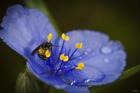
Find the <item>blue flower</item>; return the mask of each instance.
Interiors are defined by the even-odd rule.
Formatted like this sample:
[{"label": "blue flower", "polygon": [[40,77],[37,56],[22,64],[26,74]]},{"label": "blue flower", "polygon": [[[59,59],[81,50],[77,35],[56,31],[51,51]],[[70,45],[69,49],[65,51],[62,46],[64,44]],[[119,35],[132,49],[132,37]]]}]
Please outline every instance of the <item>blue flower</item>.
[{"label": "blue flower", "polygon": [[39,10],[33,9],[28,9],[23,7],[19,5],[16,5],[8,8],[6,15],[3,20],[1,27],[4,28],[0,32],[0,38],[10,47],[21,55],[26,58],[27,62],[27,67],[32,74],[42,81],[46,83],[59,89],[63,89],[69,93],[89,93],[88,87],[93,86],[106,84],[111,83],[117,79],[118,79],[124,69],[126,62],[126,54],[122,46],[119,41],[114,41],[109,39],[109,38],[106,34],[99,32],[87,30],[74,30],[69,32],[65,34],[63,33],[59,38],[54,29],[47,16],[43,15]]}]

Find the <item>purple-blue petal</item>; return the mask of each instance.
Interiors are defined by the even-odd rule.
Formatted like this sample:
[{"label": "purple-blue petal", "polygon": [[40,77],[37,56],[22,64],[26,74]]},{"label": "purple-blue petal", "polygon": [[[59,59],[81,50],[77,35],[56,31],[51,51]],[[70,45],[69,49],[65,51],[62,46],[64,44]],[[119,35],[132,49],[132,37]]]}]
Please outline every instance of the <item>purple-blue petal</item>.
[{"label": "purple-blue petal", "polygon": [[[88,85],[100,85],[110,83],[117,79],[121,74],[126,64],[126,54],[120,42],[116,41],[111,41],[108,36],[100,32],[91,31],[85,30],[74,30],[76,31],[68,32],[67,35],[70,36],[70,40],[69,41],[65,43],[65,48],[68,49],[74,50],[76,48],[74,48],[76,43],[81,42],[83,43],[83,48],[78,50],[75,54],[75,56],[77,56],[81,54],[83,54],[83,56],[77,60],[76,59],[71,62],[71,63],[78,64],[76,63],[81,62],[85,63],[85,69],[83,69],[79,75],[79,79],[81,76],[81,85],[87,85],[82,82],[88,83],[86,84]],[[70,75],[73,73],[69,73],[71,74],[66,76],[70,77],[68,78],[72,80],[72,77],[74,77],[74,75]],[[77,84],[78,86],[78,83],[74,83]],[[76,70],[75,73],[77,73]],[[86,82],[87,81],[89,82]]]},{"label": "purple-blue petal", "polygon": [[54,87],[58,89],[62,89],[66,87],[67,85],[67,84],[63,82],[60,78],[49,74],[51,74],[51,73],[49,69],[50,69],[48,66],[48,69],[46,65],[45,68],[40,65],[40,67],[36,62],[35,64],[32,62],[27,62],[27,64],[28,70],[40,80],[45,83]]},{"label": "purple-blue petal", "polygon": [[6,15],[3,19],[3,22],[1,24],[2,28],[3,28],[1,32],[0,30],[0,38],[9,46],[17,52],[22,55],[25,56],[25,50],[31,50],[27,52],[30,52],[40,44],[45,41],[47,40],[47,36],[50,32],[51,33],[54,35],[54,41],[55,37],[57,37],[56,33],[47,16],[44,15],[41,11],[34,9],[29,9],[25,8],[20,5],[15,5],[10,7],[9,7],[7,11]]},{"label": "purple-blue petal", "polygon": [[27,53],[28,57],[27,67],[29,71],[30,72],[37,77],[37,78],[45,83],[50,85],[56,88],[61,89],[66,87],[68,85],[66,83],[61,80],[59,76],[57,76],[53,75],[52,70],[54,72],[52,68],[49,63],[49,61],[45,61],[41,59],[40,60],[40,56],[39,58],[37,54],[33,55],[35,56],[29,55]]},{"label": "purple-blue petal", "polygon": [[64,89],[67,93],[90,93],[88,88],[86,87],[79,87],[73,86],[69,86]]}]

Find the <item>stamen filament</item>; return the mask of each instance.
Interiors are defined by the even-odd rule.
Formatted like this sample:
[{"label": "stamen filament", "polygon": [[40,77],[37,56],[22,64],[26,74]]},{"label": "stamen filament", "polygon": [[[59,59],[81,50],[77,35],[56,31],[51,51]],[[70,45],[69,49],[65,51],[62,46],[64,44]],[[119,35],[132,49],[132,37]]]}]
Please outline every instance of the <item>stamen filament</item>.
[{"label": "stamen filament", "polygon": [[78,49],[75,49],[74,51],[69,58],[69,60],[71,60],[73,56],[76,52]]},{"label": "stamen filament", "polygon": [[81,41],[79,44],[78,42],[75,46],[76,49],[74,51],[71,55],[69,59],[70,61],[72,57],[76,52],[77,50],[82,48],[83,47],[83,43]]}]

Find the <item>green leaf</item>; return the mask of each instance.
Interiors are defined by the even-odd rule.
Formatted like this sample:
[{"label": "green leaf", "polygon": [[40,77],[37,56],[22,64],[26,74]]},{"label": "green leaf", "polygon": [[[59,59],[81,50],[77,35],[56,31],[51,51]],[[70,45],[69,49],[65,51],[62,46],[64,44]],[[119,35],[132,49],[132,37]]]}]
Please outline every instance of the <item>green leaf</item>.
[{"label": "green leaf", "polygon": [[26,70],[25,72],[20,73],[17,79],[16,86],[16,92],[19,93],[42,93],[40,90],[40,89],[36,81],[30,74],[30,72],[29,74]]},{"label": "green leaf", "polygon": [[135,74],[139,72],[140,72],[140,64],[138,65],[137,65],[129,69],[124,72],[120,79],[122,80],[134,75]]},{"label": "green leaf", "polygon": [[49,11],[49,10],[43,1],[44,0],[25,0],[26,5],[31,8],[36,8],[40,10],[45,14],[46,14],[54,27],[57,33],[60,34],[60,31],[56,23],[56,22]]}]

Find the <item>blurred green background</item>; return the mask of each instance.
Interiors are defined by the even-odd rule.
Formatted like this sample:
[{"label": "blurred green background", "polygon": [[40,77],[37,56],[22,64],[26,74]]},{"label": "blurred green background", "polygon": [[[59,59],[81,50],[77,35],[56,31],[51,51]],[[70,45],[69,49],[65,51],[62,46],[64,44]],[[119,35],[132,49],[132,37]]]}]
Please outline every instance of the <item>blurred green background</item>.
[{"label": "blurred green background", "polygon": [[[88,29],[101,31],[106,33],[112,38],[110,39],[118,40],[122,42],[127,52],[127,65],[126,69],[130,68],[140,63],[139,52],[140,54],[140,1],[138,0],[46,0],[45,3],[56,21],[61,31],[66,32],[75,29]],[[25,59],[12,50],[7,46],[0,40],[0,93],[15,93],[15,87],[16,79],[19,73],[20,72],[24,70],[25,66]],[[140,93],[140,73],[138,73],[130,77],[125,80],[121,81],[117,81],[111,84],[106,85],[97,87],[92,87],[91,90],[94,93]],[[11,5],[19,3],[24,5],[24,2],[21,0],[1,0],[0,3],[0,22],[5,14],[7,8]],[[58,91],[53,92],[58,93]]]}]

